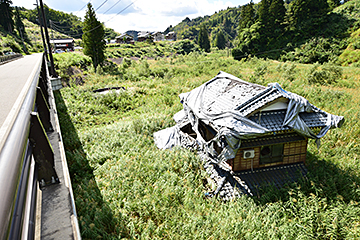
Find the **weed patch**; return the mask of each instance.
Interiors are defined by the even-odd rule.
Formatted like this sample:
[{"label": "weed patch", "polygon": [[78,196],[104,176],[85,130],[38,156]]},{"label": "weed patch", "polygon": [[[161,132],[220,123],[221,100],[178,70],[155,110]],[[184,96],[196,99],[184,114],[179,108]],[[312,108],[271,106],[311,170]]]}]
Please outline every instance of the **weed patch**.
[{"label": "weed patch", "polygon": [[[358,138],[360,133],[358,83],[360,78],[356,68],[348,68],[319,65],[311,65],[266,61],[258,58],[236,61],[227,56],[226,51],[219,51],[213,54],[196,53],[157,60],[128,61],[120,65],[118,74],[110,75],[105,71],[103,75],[90,73],[82,86],[72,86],[61,89],[56,98],[69,167],[73,185],[82,237],[86,239],[102,238],[107,239],[263,239],[355,239],[360,237],[360,162]],[[155,131],[174,125],[173,115],[182,108],[177,95],[189,91],[212,78],[221,70],[233,74],[247,81],[254,81],[264,85],[270,82],[279,82],[285,89],[303,96],[316,106],[335,114],[344,116],[346,121],[342,128],[333,130],[322,139],[319,151],[314,142],[310,140],[307,157],[308,177],[295,184],[290,184],[281,189],[269,187],[261,190],[261,195],[251,198],[247,196],[225,203],[217,199],[206,199],[203,193],[209,190],[202,183],[207,176],[196,153],[183,149],[164,151],[156,148],[152,136]],[[127,90],[119,94],[113,93],[102,96],[94,95],[93,90],[98,88],[122,86]],[[309,84],[309,72],[313,79]]]}]

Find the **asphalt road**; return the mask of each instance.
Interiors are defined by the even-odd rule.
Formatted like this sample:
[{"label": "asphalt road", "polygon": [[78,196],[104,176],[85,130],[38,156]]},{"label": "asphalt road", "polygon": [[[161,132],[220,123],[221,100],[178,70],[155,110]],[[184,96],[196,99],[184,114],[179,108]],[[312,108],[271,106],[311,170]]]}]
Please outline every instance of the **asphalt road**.
[{"label": "asphalt road", "polygon": [[17,114],[25,96],[32,80],[34,76],[36,68],[41,62],[42,53],[37,54],[28,55],[22,58],[14,60],[11,62],[0,65],[0,142],[8,130],[8,128],[12,126],[13,121]]}]

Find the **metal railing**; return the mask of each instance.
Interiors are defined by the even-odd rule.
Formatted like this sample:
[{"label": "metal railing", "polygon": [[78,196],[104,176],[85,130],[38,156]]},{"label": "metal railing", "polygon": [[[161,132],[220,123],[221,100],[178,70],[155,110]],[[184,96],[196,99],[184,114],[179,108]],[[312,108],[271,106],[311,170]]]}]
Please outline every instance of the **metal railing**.
[{"label": "metal railing", "polygon": [[16,59],[24,56],[21,54],[13,54],[11,55],[0,56],[0,65]]},{"label": "metal railing", "polygon": [[27,83],[28,89],[25,93],[20,104],[17,108],[16,116],[11,123],[5,136],[0,146],[0,239],[34,239],[35,225],[35,214],[36,198],[39,179],[44,184],[58,183],[58,179],[54,167],[52,148],[45,132],[51,130],[50,113],[46,105],[48,93],[48,81],[46,73],[46,62],[43,54],[42,60],[36,63],[34,74],[29,78]]}]

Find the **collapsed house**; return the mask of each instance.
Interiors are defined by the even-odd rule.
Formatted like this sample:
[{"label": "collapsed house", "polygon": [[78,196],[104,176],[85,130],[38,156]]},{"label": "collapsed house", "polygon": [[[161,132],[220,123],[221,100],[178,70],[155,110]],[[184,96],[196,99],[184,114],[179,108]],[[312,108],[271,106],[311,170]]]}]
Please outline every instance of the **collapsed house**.
[{"label": "collapsed house", "polygon": [[277,83],[270,84],[266,87],[245,81],[221,71],[216,77],[187,93],[179,94],[183,109],[174,115],[175,126],[154,133],[154,140],[159,149],[170,149],[177,146],[198,150],[199,154],[204,162],[204,166],[217,189],[208,195],[219,195],[226,200],[245,194],[253,195],[257,193],[259,187],[270,184],[280,187],[287,182],[293,182],[306,175],[307,170],[304,164],[306,159],[308,139],[315,139],[319,147],[321,138],[332,128],[340,127],[344,121],[343,117],[330,114],[309,103],[306,99],[296,94],[286,91]]}]

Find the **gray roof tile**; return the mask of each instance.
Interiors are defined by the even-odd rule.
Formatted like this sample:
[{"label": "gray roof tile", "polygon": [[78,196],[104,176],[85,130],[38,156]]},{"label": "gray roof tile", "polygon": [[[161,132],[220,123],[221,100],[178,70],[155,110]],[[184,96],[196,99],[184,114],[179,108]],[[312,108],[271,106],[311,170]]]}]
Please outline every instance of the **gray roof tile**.
[{"label": "gray roof tile", "polygon": [[[259,112],[251,116],[249,119],[262,126],[274,132],[279,131],[290,130],[290,128],[286,126],[282,126],[286,114],[286,110],[275,110],[272,111]],[[313,112],[309,113],[307,112],[298,113],[300,117],[310,128],[326,127],[327,115],[325,112]]]}]

